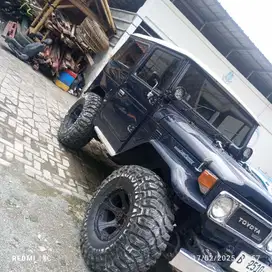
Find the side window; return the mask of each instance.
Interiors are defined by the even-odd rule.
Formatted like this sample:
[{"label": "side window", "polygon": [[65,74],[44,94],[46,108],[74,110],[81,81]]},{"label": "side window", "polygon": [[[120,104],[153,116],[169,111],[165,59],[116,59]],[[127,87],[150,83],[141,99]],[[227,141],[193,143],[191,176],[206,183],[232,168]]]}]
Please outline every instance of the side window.
[{"label": "side window", "polygon": [[130,68],[137,64],[139,60],[143,57],[146,52],[148,48],[148,45],[133,40],[129,40],[126,44],[124,44],[122,48],[114,55],[113,59],[121,63],[127,67]]},{"label": "side window", "polygon": [[161,50],[157,49],[152,55],[142,68],[140,68],[136,75],[146,82],[152,87],[156,86],[162,90],[168,87],[173,79],[184,58],[178,58],[175,56]]},{"label": "side window", "polygon": [[[183,98],[194,108],[195,108],[199,101],[198,101],[200,97],[200,91],[204,85],[205,79],[204,75],[192,65],[191,65],[179,83],[178,86],[184,87],[186,91],[186,96]],[[211,112],[208,112],[207,111],[206,115],[210,116]]]}]

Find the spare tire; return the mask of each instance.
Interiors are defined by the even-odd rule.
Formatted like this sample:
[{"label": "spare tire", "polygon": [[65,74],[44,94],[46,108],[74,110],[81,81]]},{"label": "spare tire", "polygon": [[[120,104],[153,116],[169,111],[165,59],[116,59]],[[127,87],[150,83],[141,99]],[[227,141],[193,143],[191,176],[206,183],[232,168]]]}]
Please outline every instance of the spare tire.
[{"label": "spare tire", "polygon": [[76,30],[76,37],[78,41],[82,44],[86,45],[88,49],[95,53],[103,52],[109,49],[109,40],[105,32],[99,24],[99,23],[94,20],[87,17],[82,23]]},{"label": "spare tire", "polygon": [[90,270],[94,272],[107,271],[123,271],[144,272],[154,265],[166,248],[173,228],[174,217],[171,209],[171,205],[167,195],[167,190],[161,178],[151,171],[139,166],[124,166],[110,175],[97,190],[90,203],[84,221],[81,236],[81,247],[83,256]]},{"label": "spare tire", "polygon": [[101,97],[94,93],[88,92],[75,103],[68,112],[60,126],[58,134],[58,138],[61,143],[66,146],[72,149],[76,150],[81,148],[85,146],[95,135],[93,123],[93,119],[100,108],[102,101]]}]

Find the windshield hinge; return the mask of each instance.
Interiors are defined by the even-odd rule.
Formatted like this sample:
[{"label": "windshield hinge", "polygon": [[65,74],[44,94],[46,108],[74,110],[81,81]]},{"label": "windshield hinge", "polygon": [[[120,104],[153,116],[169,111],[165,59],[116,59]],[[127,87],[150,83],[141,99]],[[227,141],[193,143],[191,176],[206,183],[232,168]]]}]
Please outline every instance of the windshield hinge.
[{"label": "windshield hinge", "polygon": [[196,171],[201,173],[202,172],[214,161],[211,159],[207,158],[197,167],[195,167],[195,169]]},{"label": "windshield hinge", "polygon": [[223,141],[216,140],[215,142],[215,146],[220,149],[223,150],[224,150],[224,148],[222,142]]}]

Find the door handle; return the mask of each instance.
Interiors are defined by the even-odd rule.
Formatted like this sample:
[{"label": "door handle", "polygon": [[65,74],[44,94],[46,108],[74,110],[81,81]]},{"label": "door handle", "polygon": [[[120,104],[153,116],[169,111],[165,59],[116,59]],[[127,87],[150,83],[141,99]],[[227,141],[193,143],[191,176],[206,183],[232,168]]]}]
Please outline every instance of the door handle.
[{"label": "door handle", "polygon": [[118,95],[121,97],[125,96],[125,91],[122,89],[121,89],[118,91]]}]

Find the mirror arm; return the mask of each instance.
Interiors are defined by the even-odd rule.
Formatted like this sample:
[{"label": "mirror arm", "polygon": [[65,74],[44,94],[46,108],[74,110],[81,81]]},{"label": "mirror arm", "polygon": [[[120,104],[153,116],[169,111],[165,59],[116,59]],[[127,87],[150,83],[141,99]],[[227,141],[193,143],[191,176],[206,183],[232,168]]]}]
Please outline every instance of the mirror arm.
[{"label": "mirror arm", "polygon": [[155,81],[156,82],[152,89],[152,90],[156,89],[159,84],[159,82],[156,78]]},{"label": "mirror arm", "polygon": [[154,86],[153,86],[151,91],[147,94],[147,98],[149,99],[154,96],[153,89],[154,91],[159,84],[159,82],[156,78],[155,81],[156,82]]}]

